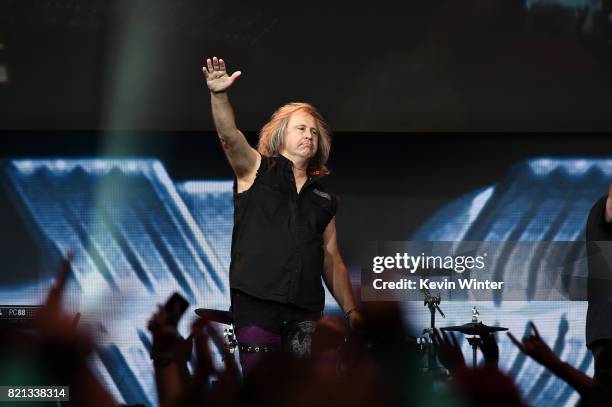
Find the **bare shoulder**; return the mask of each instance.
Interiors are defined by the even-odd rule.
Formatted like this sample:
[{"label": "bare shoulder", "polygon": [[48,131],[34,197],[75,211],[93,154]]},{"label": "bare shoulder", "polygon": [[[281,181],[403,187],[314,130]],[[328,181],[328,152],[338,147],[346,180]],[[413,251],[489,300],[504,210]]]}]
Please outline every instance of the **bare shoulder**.
[{"label": "bare shoulder", "polygon": [[237,181],[237,192],[240,193],[245,191],[249,189],[253,184],[256,178],[258,170],[261,164],[262,157],[256,150],[251,148],[252,153],[249,167],[241,175],[236,177]]},{"label": "bare shoulder", "polygon": [[325,229],[323,233],[324,242],[326,243],[332,241],[336,242],[335,241],[336,237],[336,226],[335,215],[329,222]]}]

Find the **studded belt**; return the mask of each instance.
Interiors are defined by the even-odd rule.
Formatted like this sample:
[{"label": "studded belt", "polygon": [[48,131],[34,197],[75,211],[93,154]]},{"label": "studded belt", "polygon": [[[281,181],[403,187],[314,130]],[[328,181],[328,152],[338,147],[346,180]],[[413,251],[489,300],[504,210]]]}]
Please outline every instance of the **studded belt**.
[{"label": "studded belt", "polygon": [[238,347],[241,353],[267,353],[276,351],[280,350],[280,347],[275,345],[261,345],[245,343],[239,343]]}]

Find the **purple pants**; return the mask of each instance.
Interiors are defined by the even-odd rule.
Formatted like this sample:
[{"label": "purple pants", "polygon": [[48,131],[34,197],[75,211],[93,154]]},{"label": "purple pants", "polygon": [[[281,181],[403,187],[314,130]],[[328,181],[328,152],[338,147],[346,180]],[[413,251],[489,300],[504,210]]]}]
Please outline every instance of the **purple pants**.
[{"label": "purple pants", "polygon": [[[242,328],[241,328],[236,331],[236,336],[239,343],[246,343],[256,345],[267,345],[275,347],[279,347],[281,344],[281,336],[273,333],[256,325],[248,325]],[[243,376],[247,376],[252,369],[261,359],[266,353],[252,353],[240,352],[240,363],[242,367]]]}]

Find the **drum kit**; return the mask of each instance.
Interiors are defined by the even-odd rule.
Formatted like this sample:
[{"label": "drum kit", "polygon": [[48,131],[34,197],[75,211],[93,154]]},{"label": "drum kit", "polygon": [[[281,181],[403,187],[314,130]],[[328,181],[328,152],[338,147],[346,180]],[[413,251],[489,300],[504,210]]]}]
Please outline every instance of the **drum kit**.
[{"label": "drum kit", "polygon": [[[434,338],[436,326],[436,311],[443,318],[447,318],[439,306],[441,302],[440,296],[436,296],[431,294],[428,289],[421,289],[424,296],[424,305],[430,310],[430,326],[422,331],[422,336],[413,340],[417,346],[417,353],[426,355],[426,364],[423,368],[423,371],[431,373],[435,375],[440,374],[447,374],[437,363],[436,347],[434,345]],[[472,348],[472,364],[475,368],[477,364],[477,349],[482,343],[482,337],[501,331],[507,331],[508,328],[496,326],[489,326],[484,324],[478,320],[479,313],[475,306],[472,309],[472,321],[463,325],[449,326],[440,328],[441,331],[452,332],[457,332],[465,335],[468,342]],[[232,313],[229,311],[201,308],[199,308],[194,311],[198,316],[207,320],[229,326],[224,329],[223,334],[227,341],[226,348],[232,355],[238,347],[238,343],[233,324],[234,322]]]}]

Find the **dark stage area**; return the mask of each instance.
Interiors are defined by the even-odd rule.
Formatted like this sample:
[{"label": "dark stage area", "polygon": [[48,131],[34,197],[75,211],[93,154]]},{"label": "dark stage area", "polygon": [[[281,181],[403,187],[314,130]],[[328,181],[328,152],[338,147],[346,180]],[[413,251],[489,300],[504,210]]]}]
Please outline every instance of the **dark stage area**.
[{"label": "dark stage area", "polygon": [[89,406],[328,406],[608,406],[612,397],[612,271],[612,0],[488,0],[378,1],[374,3],[192,0],[0,0],[0,402],[24,399]]}]

